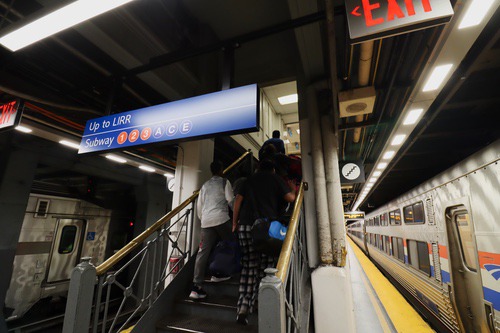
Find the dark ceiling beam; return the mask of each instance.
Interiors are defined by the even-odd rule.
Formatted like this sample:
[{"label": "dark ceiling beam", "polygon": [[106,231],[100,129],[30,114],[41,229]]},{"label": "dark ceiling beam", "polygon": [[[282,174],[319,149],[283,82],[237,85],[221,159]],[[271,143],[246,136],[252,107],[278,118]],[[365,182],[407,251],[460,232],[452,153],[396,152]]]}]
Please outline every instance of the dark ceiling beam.
[{"label": "dark ceiling beam", "polygon": [[496,97],[496,98],[473,99],[467,101],[463,101],[455,103],[450,103],[444,106],[443,110],[457,109],[461,109],[474,107],[484,105],[499,105],[500,103],[500,98]]},{"label": "dark ceiling beam", "polygon": [[340,131],[344,131],[351,130],[357,128],[361,128],[374,126],[376,125],[376,121],[373,119],[371,119],[366,121],[355,123],[349,123],[341,125],[339,125],[338,130]]},{"label": "dark ceiling beam", "polygon": [[285,31],[321,21],[325,20],[326,16],[325,12],[321,11],[269,27],[218,42],[196,48],[186,49],[182,49],[159,56],[150,59],[149,63],[126,71],[117,76],[124,77],[133,76],[175,63],[186,59],[221,50],[226,47],[237,47],[241,44],[262,38]]}]

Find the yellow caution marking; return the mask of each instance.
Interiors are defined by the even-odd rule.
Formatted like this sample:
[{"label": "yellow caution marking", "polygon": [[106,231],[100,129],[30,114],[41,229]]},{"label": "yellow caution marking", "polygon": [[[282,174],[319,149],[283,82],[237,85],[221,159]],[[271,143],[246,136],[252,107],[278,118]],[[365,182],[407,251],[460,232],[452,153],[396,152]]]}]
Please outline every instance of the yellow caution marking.
[{"label": "yellow caution marking", "polygon": [[371,302],[372,305],[378,318],[379,318],[379,322],[384,333],[388,333],[392,332],[380,306],[376,299],[375,300],[375,295],[373,294],[372,289],[369,285],[367,280],[366,279],[366,278],[362,273],[361,278]]},{"label": "yellow caution marking", "polygon": [[421,333],[435,332],[430,327],[404,298],[397,290],[365,255],[349,237],[348,240],[362,267],[371,283],[373,288],[384,307],[396,330],[401,333],[407,332],[416,333]]},{"label": "yellow caution marking", "polygon": [[132,326],[124,330],[120,331],[120,333],[130,333],[135,326],[136,325]]}]

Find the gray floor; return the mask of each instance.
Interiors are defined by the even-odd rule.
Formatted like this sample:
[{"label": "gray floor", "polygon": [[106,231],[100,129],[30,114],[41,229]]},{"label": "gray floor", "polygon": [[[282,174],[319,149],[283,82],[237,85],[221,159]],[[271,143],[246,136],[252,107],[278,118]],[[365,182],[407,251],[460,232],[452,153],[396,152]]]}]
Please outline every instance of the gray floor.
[{"label": "gray floor", "polygon": [[[350,266],[351,282],[355,313],[356,327],[357,332],[362,333],[397,332],[394,328],[388,316],[378,298],[353,251],[348,242],[348,257]],[[385,323],[381,325],[377,311],[379,311],[381,317],[385,319]]]}]

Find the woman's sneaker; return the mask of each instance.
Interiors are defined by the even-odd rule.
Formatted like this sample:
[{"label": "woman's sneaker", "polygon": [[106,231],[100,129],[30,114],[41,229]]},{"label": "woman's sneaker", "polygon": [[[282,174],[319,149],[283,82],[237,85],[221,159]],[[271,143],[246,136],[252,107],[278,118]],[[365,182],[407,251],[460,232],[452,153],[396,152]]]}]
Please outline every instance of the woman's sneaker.
[{"label": "woman's sneaker", "polygon": [[189,296],[190,299],[194,299],[195,300],[199,299],[203,299],[207,297],[207,293],[200,287],[195,285],[192,290]]},{"label": "woman's sneaker", "polygon": [[232,278],[230,277],[232,276],[212,276],[210,281],[213,282],[221,282],[226,281]]}]

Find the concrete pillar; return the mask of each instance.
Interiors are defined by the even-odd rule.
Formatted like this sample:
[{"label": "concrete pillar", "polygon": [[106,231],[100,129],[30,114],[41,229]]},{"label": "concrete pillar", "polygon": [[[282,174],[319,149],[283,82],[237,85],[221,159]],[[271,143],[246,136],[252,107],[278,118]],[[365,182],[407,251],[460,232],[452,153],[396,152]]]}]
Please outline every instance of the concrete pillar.
[{"label": "concrete pillar", "polygon": [[[3,310],[4,302],[9,285],[12,273],[12,267],[24,217],[38,160],[37,154],[31,152],[7,148],[0,152],[0,224],[2,228],[0,235],[0,261],[2,264],[2,274],[0,274],[0,308]],[[0,311],[0,331],[6,330],[5,324],[2,311]]]},{"label": "concrete pillar", "polygon": [[[177,158],[177,162],[175,176],[175,183],[172,202],[172,208],[176,207],[192,195],[194,191],[199,190],[205,181],[211,177],[210,164],[213,160],[214,156],[214,139],[186,142],[179,145]],[[197,249],[200,229],[200,223],[196,216],[196,211],[193,233],[194,242],[190,245],[193,252]],[[184,211],[179,214],[182,215]]]},{"label": "concrete pillar", "polygon": [[[167,194],[168,190],[166,186],[166,178],[156,174],[148,174],[145,178],[144,184],[136,187],[135,190],[137,206],[135,226],[134,227],[134,238],[152,225],[167,213],[166,209],[167,205],[167,200],[170,196]],[[148,272],[142,268],[139,276],[138,291],[138,295],[141,297],[148,295],[151,285],[151,271],[155,276],[154,281],[158,280],[158,269],[151,269],[152,265],[158,265],[160,256],[159,248],[154,259],[153,256],[153,250],[147,258],[148,262]],[[151,240],[155,238],[157,234],[153,233],[147,240]],[[129,271],[129,282],[134,273],[134,270]]]}]

